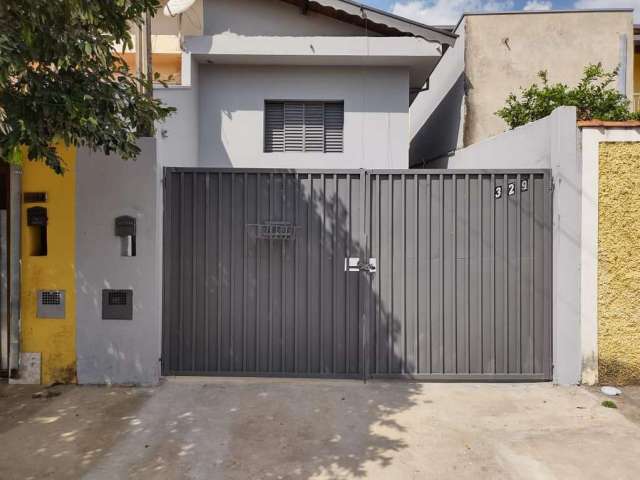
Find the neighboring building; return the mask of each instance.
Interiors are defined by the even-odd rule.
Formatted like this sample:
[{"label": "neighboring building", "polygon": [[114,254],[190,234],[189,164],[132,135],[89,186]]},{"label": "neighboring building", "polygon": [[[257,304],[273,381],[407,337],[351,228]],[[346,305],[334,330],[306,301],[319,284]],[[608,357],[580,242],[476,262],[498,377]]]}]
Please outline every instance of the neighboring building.
[{"label": "neighboring building", "polygon": [[430,80],[427,91],[420,94],[411,107],[411,146],[410,161],[412,166],[420,166],[432,160],[500,133],[506,129],[506,124],[494,113],[503,106],[508,95],[539,80],[536,73],[547,69],[550,81],[575,85],[579,80],[587,64],[601,62],[606,69],[619,68],[618,89],[631,99],[634,91],[633,12],[629,9],[604,10],[489,13],[465,14],[453,31],[460,36],[454,47],[448,50]]},{"label": "neighboring building", "polygon": [[[203,0],[196,0],[193,6],[183,14],[182,18],[166,16],[160,10],[151,20],[151,34],[152,66],[154,74],[158,75],[160,80],[169,85],[176,86],[183,85],[182,70],[183,49],[181,47],[181,42],[185,36],[197,36],[202,35],[203,27]],[[123,57],[130,69],[137,71],[140,61],[139,56],[139,47],[142,43],[140,37],[141,33],[136,26],[132,31],[134,48],[126,50]]]}]

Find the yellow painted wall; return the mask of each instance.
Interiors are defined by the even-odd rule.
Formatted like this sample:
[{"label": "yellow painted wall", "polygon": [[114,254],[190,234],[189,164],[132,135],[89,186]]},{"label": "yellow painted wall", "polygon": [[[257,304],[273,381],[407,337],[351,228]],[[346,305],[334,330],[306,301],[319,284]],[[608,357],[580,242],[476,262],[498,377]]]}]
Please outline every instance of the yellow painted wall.
[{"label": "yellow painted wall", "polygon": [[598,322],[599,382],[605,384],[619,384],[640,383],[640,143],[636,142],[600,143],[599,173],[599,193]]},{"label": "yellow painted wall", "polygon": [[[181,85],[182,58],[180,53],[154,53],[152,58],[153,74],[155,79],[156,74],[159,75],[159,80],[163,81],[170,85]],[[137,72],[137,54],[128,52],[121,55],[122,60],[126,63],[132,72]]]},{"label": "yellow painted wall", "polygon": [[[76,335],[75,304],[75,168],[76,152],[75,148],[60,147],[59,151],[64,161],[66,170],[64,176],[57,175],[41,162],[24,161],[22,187],[24,192],[47,192],[48,202],[41,204],[22,204],[22,243],[21,247],[22,265],[21,290],[21,352],[41,353],[42,369],[42,383],[47,384],[54,382],[69,383],[76,383],[76,358],[75,339]],[[48,211],[48,249],[47,256],[31,256],[33,239],[31,228],[27,226],[26,208],[39,205],[46,207]],[[36,297],[38,289],[65,290],[66,300],[66,319],[36,319]]]}]

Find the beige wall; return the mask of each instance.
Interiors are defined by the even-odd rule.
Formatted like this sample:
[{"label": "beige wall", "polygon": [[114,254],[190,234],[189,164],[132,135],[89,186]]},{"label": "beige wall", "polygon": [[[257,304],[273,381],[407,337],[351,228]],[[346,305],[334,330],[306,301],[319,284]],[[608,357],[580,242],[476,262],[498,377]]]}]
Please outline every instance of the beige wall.
[{"label": "beige wall", "polygon": [[504,131],[507,125],[494,113],[503,106],[508,94],[534,82],[538,71],[548,70],[550,82],[562,82],[572,85],[579,82],[585,64],[602,62],[605,68],[612,69],[618,65],[620,57],[620,35],[625,34],[627,39],[627,93],[630,97],[633,92],[633,12],[576,12],[572,13],[552,13],[485,15],[470,15],[466,17],[465,71],[467,78],[466,117],[464,128],[464,146],[471,144]]}]

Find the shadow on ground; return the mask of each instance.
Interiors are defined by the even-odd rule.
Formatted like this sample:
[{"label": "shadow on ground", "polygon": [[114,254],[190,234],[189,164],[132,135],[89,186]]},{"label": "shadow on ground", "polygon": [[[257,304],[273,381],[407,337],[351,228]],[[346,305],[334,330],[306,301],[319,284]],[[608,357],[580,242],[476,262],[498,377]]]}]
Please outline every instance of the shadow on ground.
[{"label": "shadow on ground", "polygon": [[527,478],[600,479],[604,470],[610,478],[635,479],[640,465],[640,426],[624,416],[632,398],[617,399],[619,410],[603,408],[599,393],[576,387],[557,387],[547,384],[423,384],[311,380],[223,379],[171,379],[154,389],[82,387],[62,387],[60,396],[31,398],[40,389],[0,385],[3,430],[0,434],[0,466],[3,478],[170,479],[318,479]]}]

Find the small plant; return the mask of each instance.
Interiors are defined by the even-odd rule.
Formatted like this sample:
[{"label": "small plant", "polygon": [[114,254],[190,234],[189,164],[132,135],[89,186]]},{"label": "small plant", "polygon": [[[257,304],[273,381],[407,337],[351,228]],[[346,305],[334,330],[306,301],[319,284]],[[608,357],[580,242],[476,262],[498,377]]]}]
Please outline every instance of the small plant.
[{"label": "small plant", "polygon": [[549,84],[548,71],[541,71],[537,74],[542,84],[535,83],[527,88],[522,88],[518,97],[514,92],[507,97],[505,107],[497,111],[496,115],[503,119],[511,129],[545,117],[561,106],[576,106],[578,120],[589,120],[594,119],[620,121],[640,118],[638,114],[630,111],[630,101],[612,86],[618,74],[618,69],[608,72],[599,64],[588,64],[584,70],[583,77],[576,87],[572,88],[562,83]]},{"label": "small plant", "polygon": [[601,404],[603,407],[608,408],[617,409],[617,407],[616,403],[611,400],[604,400]]}]

